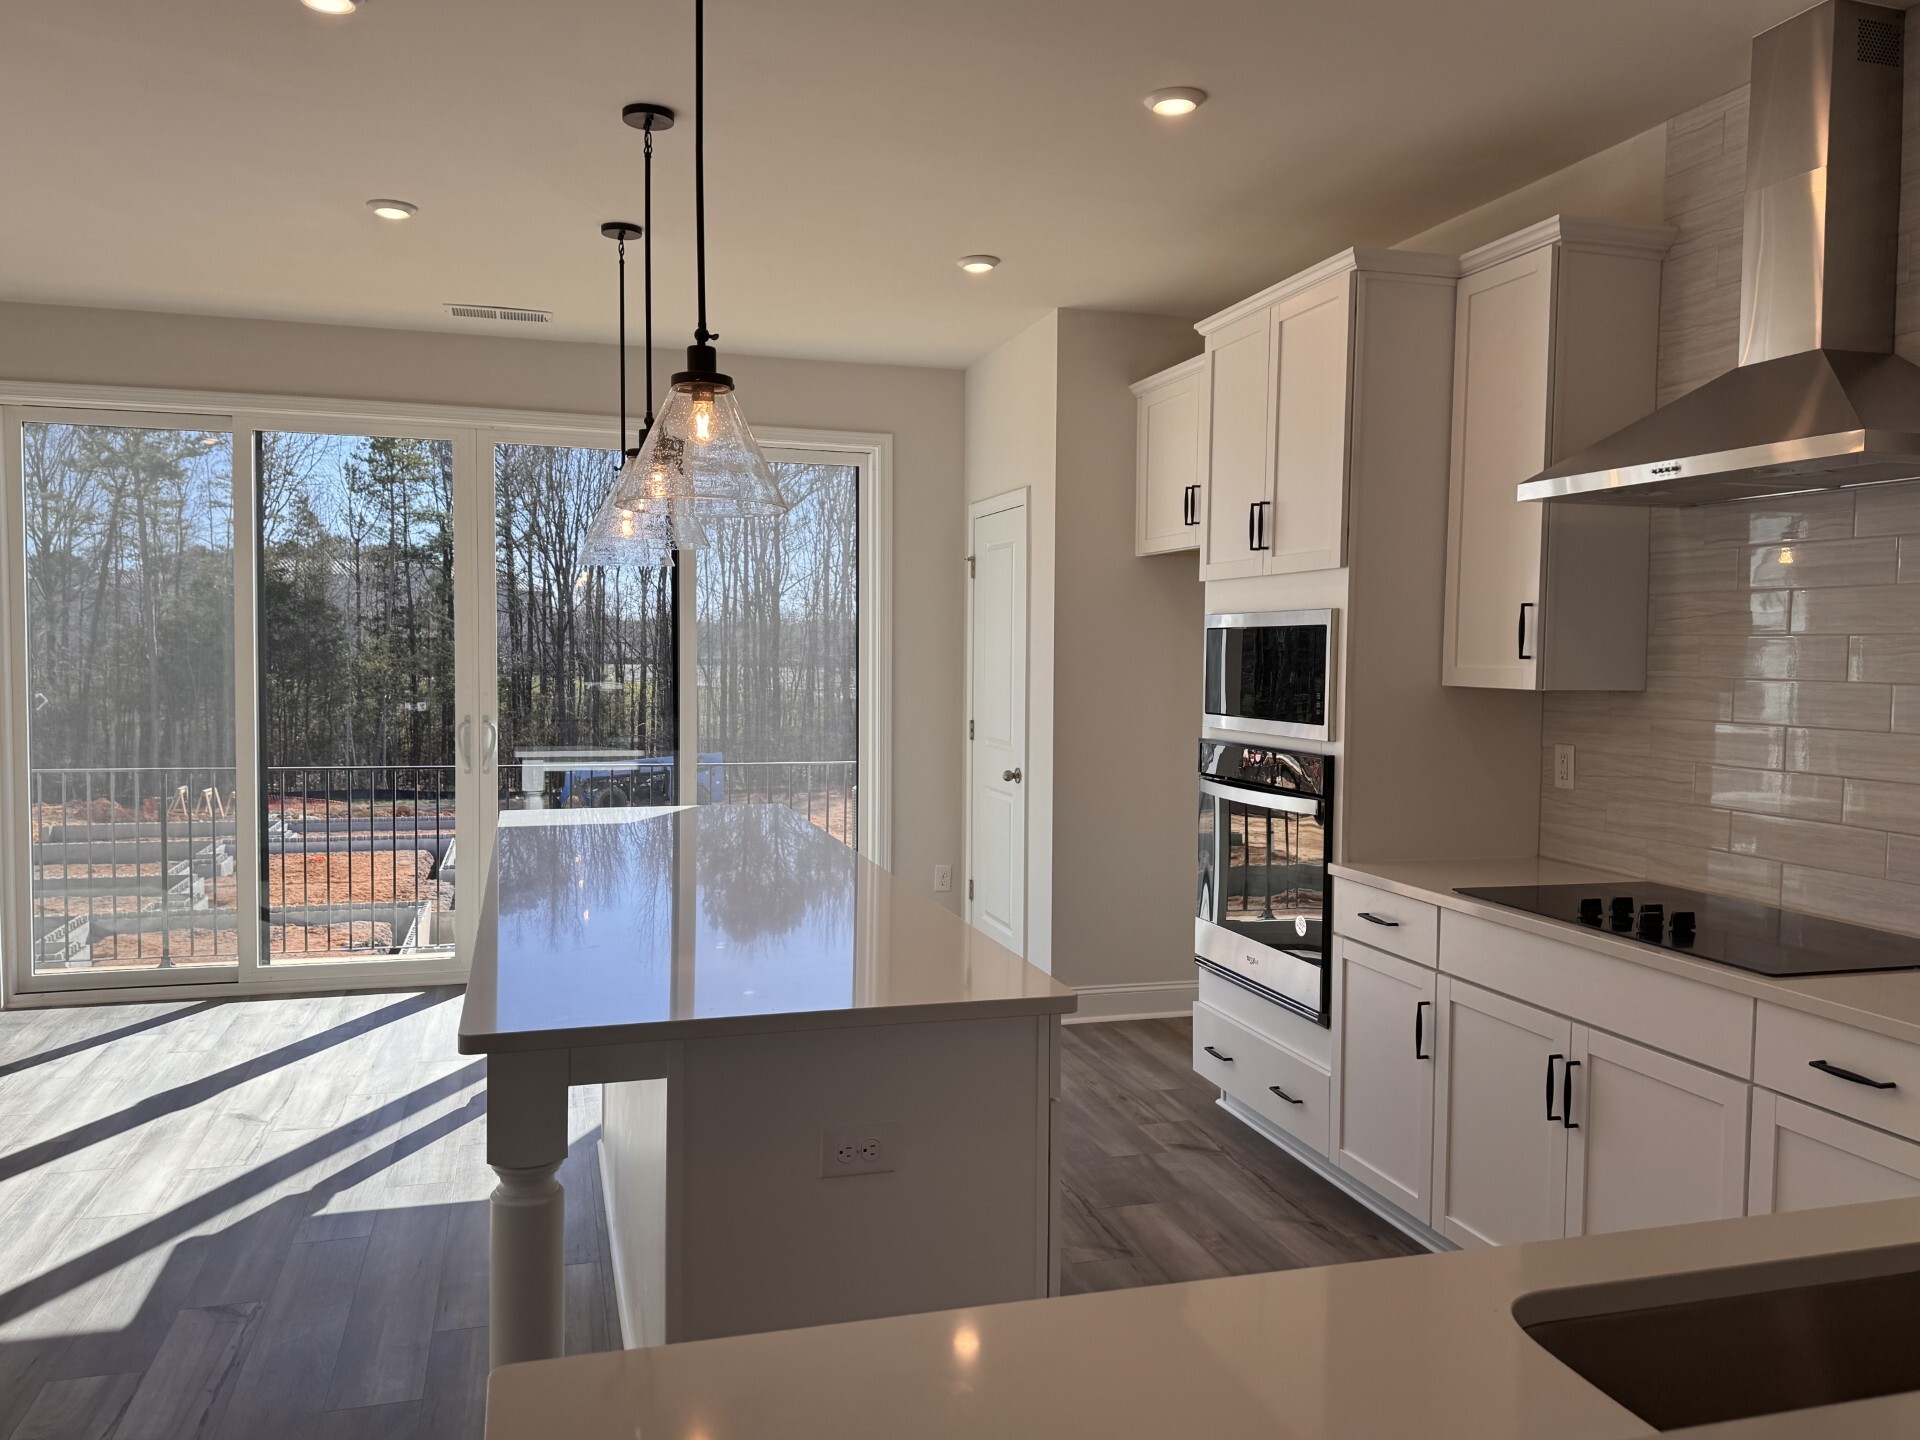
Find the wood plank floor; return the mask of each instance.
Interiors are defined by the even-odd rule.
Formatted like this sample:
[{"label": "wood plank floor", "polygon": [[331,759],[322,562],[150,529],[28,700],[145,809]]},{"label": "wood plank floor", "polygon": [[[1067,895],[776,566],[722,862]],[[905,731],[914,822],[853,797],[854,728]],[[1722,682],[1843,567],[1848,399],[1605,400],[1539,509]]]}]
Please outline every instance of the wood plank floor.
[{"label": "wood plank floor", "polygon": [[[487,1345],[483,1064],[454,1052],[459,993],[435,992],[85,1008],[0,1014],[0,1430],[5,1440],[472,1440],[480,1435]],[[1188,1026],[1173,1021],[1070,1027],[1064,1049],[1063,1269],[1068,1290],[1090,1290],[1409,1252],[1411,1244],[1226,1116],[1187,1065]],[[574,1092],[568,1186],[567,1311],[570,1352],[618,1344],[596,1164],[598,1092]]]}]

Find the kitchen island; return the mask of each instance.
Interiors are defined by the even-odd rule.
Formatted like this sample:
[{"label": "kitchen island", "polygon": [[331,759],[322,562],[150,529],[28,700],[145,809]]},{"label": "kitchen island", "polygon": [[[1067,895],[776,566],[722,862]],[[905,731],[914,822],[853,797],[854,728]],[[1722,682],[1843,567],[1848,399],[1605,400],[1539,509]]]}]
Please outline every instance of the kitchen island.
[{"label": "kitchen island", "polygon": [[1052,1245],[1059,1018],[1077,1005],[1071,992],[784,807],[767,805],[623,811],[546,811],[502,816],[460,1028],[460,1051],[488,1056],[488,1160],[500,1180],[492,1200],[491,1363],[553,1358],[564,1351],[564,1200],[555,1174],[566,1153],[569,1088],[604,1085],[601,1163],[624,1340],[643,1345],[1050,1294],[1056,1269]]}]

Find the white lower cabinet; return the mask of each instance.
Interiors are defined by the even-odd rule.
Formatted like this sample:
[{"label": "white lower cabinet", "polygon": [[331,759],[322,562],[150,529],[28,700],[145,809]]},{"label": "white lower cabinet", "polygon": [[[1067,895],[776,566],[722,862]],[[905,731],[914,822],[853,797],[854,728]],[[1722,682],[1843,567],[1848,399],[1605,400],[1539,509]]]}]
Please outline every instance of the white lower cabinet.
[{"label": "white lower cabinet", "polygon": [[1340,1169],[1425,1225],[1432,1220],[1434,1056],[1436,1052],[1435,971],[1349,940],[1338,939],[1335,948],[1334,1006],[1342,1062],[1336,1077],[1331,1158]]},{"label": "white lower cabinet", "polygon": [[1749,1088],[1744,1082],[1575,1024],[1563,1087],[1569,1135],[1566,1234],[1594,1234],[1739,1216],[1745,1212]]},{"label": "white lower cabinet", "polygon": [[1753,1093],[1752,1149],[1747,1213],[1762,1214],[1920,1196],[1920,1145],[1756,1087]]},{"label": "white lower cabinet", "polygon": [[1560,1118],[1565,1066],[1571,1044],[1571,1025],[1564,1018],[1440,975],[1436,990],[1438,1065],[1434,1111],[1433,1228],[1461,1246],[1501,1245],[1554,1238],[1564,1235],[1569,1131]]}]

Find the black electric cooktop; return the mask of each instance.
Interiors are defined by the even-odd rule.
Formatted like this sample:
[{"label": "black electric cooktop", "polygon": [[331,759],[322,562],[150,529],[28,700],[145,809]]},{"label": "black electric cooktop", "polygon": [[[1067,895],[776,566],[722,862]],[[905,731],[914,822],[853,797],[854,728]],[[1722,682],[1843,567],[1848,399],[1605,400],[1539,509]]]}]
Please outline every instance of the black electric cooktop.
[{"label": "black electric cooktop", "polygon": [[1782,977],[1920,969],[1920,940],[1825,918],[1643,882],[1614,882],[1614,886],[1563,885],[1460,888],[1457,893],[1764,975]]}]

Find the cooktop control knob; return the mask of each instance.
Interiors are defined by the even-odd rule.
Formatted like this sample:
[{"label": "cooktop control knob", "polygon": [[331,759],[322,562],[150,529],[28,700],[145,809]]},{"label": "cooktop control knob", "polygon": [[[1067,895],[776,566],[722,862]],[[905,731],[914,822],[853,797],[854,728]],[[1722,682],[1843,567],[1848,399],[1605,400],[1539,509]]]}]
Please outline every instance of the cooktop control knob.
[{"label": "cooktop control knob", "polygon": [[1642,939],[1658,942],[1664,933],[1664,907],[1660,904],[1647,904],[1640,909],[1638,931]]},{"label": "cooktop control knob", "polygon": [[1587,924],[1598,925],[1601,919],[1603,910],[1603,901],[1600,897],[1581,898],[1579,902],[1578,916],[1581,922]]},{"label": "cooktop control knob", "polygon": [[1693,911],[1676,911],[1671,918],[1671,939],[1674,944],[1683,946],[1691,945],[1695,937],[1696,919]]},{"label": "cooktop control knob", "polygon": [[1612,928],[1616,930],[1624,931],[1632,928],[1634,915],[1634,902],[1631,896],[1617,896],[1612,899],[1610,906]]}]

